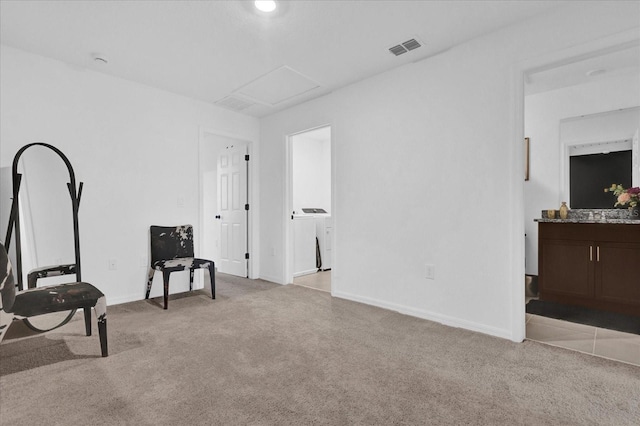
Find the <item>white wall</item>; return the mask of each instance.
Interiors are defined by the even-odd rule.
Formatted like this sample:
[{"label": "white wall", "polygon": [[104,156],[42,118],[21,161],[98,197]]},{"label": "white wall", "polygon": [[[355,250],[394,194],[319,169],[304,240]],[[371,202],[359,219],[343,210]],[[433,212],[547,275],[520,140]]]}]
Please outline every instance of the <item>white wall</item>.
[{"label": "white wall", "polygon": [[[611,111],[640,105],[640,81],[637,76],[627,75],[582,85],[531,95],[525,98],[525,135],[530,138],[530,180],[524,183],[525,198],[526,274],[538,275],[538,238],[537,224],[534,219],[539,218],[542,210],[553,208],[558,209],[562,201],[568,201],[564,195],[563,168],[564,155],[560,139],[561,134],[560,127],[561,121],[568,118]],[[634,130],[625,129],[619,134],[620,127],[615,127],[605,135],[592,132],[593,142],[629,138],[633,136]]]},{"label": "white wall", "polygon": [[[198,145],[200,129],[204,127],[251,141],[258,141],[259,120],[198,101],[73,66],[1,45],[0,56],[0,166],[8,166],[19,147],[34,141],[47,142],[61,149],[69,158],[75,169],[77,180],[85,182],[79,217],[83,279],[94,284],[105,293],[109,304],[144,298],[149,245],[149,226],[192,223],[197,228],[199,217]],[[188,273],[172,276],[171,293],[188,290]],[[152,296],[161,294],[161,278],[156,276]],[[117,259],[117,271],[108,270],[109,258]],[[178,199],[185,201],[179,206]]]},{"label": "white wall", "polygon": [[[334,181],[335,257],[331,291],[335,295],[515,340],[524,324],[524,279],[512,280],[514,259],[513,235],[523,231],[512,218],[523,214],[512,185],[523,185],[522,168],[514,166],[515,139],[514,72],[517,63],[638,26],[639,5],[631,3],[581,3],[472,41],[439,55],[362,81],[323,97],[261,120],[261,230],[261,251],[275,250],[275,256],[263,256],[261,274],[284,284],[284,171],[286,135],[328,123],[332,126]],[[514,296],[522,295],[522,319],[512,316]],[[435,264],[435,280],[425,280],[425,263]]]},{"label": "white wall", "polygon": [[293,210],[298,214],[302,208],[324,208],[329,214],[331,211],[331,154],[330,139],[322,140],[305,137],[305,134],[293,136],[292,147],[292,174]]}]

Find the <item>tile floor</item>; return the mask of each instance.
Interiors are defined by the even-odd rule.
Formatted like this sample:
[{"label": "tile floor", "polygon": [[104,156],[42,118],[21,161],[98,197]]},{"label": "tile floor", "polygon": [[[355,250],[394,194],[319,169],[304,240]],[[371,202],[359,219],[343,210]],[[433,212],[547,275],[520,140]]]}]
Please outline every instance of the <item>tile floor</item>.
[{"label": "tile floor", "polygon": [[327,292],[331,292],[331,272],[329,269],[328,271],[324,271],[306,275],[294,278],[293,284],[311,288],[318,290]]},{"label": "tile floor", "polygon": [[582,352],[640,366],[640,335],[626,333],[544,317],[530,314],[526,314],[526,338],[535,341],[551,345]]}]

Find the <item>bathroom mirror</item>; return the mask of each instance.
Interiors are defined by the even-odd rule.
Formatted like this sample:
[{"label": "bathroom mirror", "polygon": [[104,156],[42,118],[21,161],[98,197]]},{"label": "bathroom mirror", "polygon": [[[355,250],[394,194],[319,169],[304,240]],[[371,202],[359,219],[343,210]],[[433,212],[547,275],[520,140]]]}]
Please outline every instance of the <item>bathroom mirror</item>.
[{"label": "bathroom mirror", "polygon": [[[12,171],[13,189],[13,201],[7,235],[6,244],[15,246],[14,272],[20,290],[30,287],[80,281],[80,264],[77,214],[82,184],[77,189],[73,169],[67,157],[58,149],[50,145],[42,143],[34,143],[25,146],[19,150],[14,159]],[[45,331],[62,325],[70,319],[75,312],[52,313],[24,320],[27,325],[40,331]]]},{"label": "bathroom mirror", "polygon": [[561,195],[562,200],[567,200],[570,208],[614,208],[615,199],[610,194],[604,193],[604,189],[614,183],[629,187],[638,184],[631,181],[635,171],[638,167],[637,160],[634,164],[633,157],[638,158],[638,130],[640,126],[640,106],[606,112],[562,119],[559,128],[561,147],[561,175],[563,191]]}]

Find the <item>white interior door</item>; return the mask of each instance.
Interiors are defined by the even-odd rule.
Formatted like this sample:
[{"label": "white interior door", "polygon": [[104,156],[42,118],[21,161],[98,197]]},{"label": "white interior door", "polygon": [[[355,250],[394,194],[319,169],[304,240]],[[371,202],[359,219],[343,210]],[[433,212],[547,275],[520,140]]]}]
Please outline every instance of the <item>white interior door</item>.
[{"label": "white interior door", "polygon": [[247,149],[246,145],[233,144],[225,148],[218,158],[217,176],[218,188],[218,213],[220,225],[220,257],[217,271],[238,276],[247,277],[247,224],[248,212],[245,208],[247,201],[247,162],[245,158]]}]

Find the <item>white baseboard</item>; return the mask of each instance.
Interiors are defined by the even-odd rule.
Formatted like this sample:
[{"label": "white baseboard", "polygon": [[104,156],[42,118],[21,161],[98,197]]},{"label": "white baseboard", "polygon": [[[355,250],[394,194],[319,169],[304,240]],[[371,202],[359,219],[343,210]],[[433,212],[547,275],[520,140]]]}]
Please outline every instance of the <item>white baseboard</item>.
[{"label": "white baseboard", "polygon": [[311,269],[294,273],[294,278],[311,274],[317,273],[318,271],[318,269],[316,268],[312,268],[314,269]]},{"label": "white baseboard", "polygon": [[[489,326],[475,322],[465,320],[433,312],[397,304],[387,302],[372,298],[334,290],[331,294],[335,297],[374,306],[412,316],[440,323],[447,326],[465,329],[505,339],[512,340],[511,334],[509,330]],[[144,293],[139,296],[133,295],[112,299],[107,297],[107,302],[108,306],[115,305],[137,301],[144,299]],[[263,275],[260,279],[277,284],[282,284],[277,278]]]},{"label": "white baseboard", "polygon": [[333,291],[332,296],[382,308],[408,315],[436,322],[450,327],[461,328],[505,339],[512,340],[511,332],[506,329],[502,329],[441,314],[433,312],[388,302],[344,292],[338,291]]},{"label": "white baseboard", "polygon": [[139,295],[141,296],[137,296],[131,295],[123,297],[115,298],[111,298],[107,297],[107,306],[111,306],[116,305],[133,302],[137,301],[144,300],[144,294]]},{"label": "white baseboard", "polygon": [[[107,306],[116,305],[138,301],[146,299],[144,298],[146,289],[142,291],[141,290],[140,294],[123,296],[124,297],[113,298],[107,297]],[[156,294],[153,291],[150,295],[150,298],[154,298],[163,297],[163,292],[161,291]],[[201,281],[198,286],[194,280],[193,291],[204,289]],[[177,294],[190,291],[188,289],[184,290],[172,291],[170,290],[169,295]]]},{"label": "white baseboard", "polygon": [[281,278],[272,277],[272,276],[261,275],[259,278],[259,279],[273,283],[283,285]]}]

